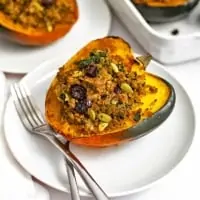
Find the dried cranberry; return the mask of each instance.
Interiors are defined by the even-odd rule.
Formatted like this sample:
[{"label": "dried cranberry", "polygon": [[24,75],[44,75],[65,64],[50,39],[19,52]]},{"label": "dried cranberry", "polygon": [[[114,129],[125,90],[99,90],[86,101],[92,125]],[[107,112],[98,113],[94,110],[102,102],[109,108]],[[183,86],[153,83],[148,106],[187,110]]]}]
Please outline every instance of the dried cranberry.
[{"label": "dried cranberry", "polygon": [[72,97],[76,99],[81,100],[85,99],[86,97],[87,90],[82,86],[77,84],[75,84],[71,86],[70,89],[70,93]]},{"label": "dried cranberry", "polygon": [[118,85],[114,88],[114,92],[117,94],[119,94],[121,91],[121,89],[119,85]]},{"label": "dried cranberry", "polygon": [[55,1],[56,0],[41,0],[41,4],[45,7],[48,7],[53,5]]},{"label": "dried cranberry", "polygon": [[87,113],[88,108],[85,100],[81,100],[81,101],[76,102],[75,108],[76,112],[81,113],[79,114],[83,114]]},{"label": "dried cranberry", "polygon": [[86,75],[90,77],[96,77],[98,72],[97,66],[93,64],[92,64],[88,66],[86,70]]}]

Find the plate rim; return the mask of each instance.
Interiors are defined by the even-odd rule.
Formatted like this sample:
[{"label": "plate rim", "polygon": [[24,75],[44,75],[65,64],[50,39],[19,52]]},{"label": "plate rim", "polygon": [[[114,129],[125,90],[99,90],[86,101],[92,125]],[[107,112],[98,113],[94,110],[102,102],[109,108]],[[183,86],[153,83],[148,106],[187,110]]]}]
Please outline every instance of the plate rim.
[{"label": "plate rim", "polygon": [[[191,148],[196,134],[196,113],[194,107],[193,101],[192,100],[183,86],[170,71],[168,71],[165,67],[153,60],[152,59],[151,63],[162,69],[165,73],[176,81],[177,85],[181,88],[188,100],[191,108],[191,112],[193,116],[193,131],[192,129],[193,136],[188,148],[183,156],[176,164],[176,165],[161,177],[154,181],[144,186],[134,189],[123,192],[117,192],[109,194],[108,194],[110,198],[123,197],[135,194],[142,191],[149,189],[155,185],[160,183],[161,181],[165,181],[166,178],[181,165]],[[32,77],[32,74],[37,73],[42,69],[44,70],[48,68],[48,64],[57,60],[63,61],[64,57],[58,57],[43,62],[37,67],[29,73],[24,76],[20,81],[21,82],[27,81],[31,75]],[[59,191],[69,194],[71,192],[62,189],[61,187],[58,187],[50,183],[44,182],[43,180],[39,180],[41,181],[47,185]],[[7,143],[10,150],[17,161],[21,166],[31,174],[34,176],[31,172],[22,165],[15,156],[15,155],[10,147],[9,143],[6,136],[5,129],[5,125],[4,127],[4,132],[6,140]],[[81,191],[80,194],[83,197],[92,197],[91,193],[88,193],[84,191]],[[6,101],[5,112],[6,112],[8,108],[7,108],[12,99],[10,96],[7,102]],[[53,71],[58,69],[56,68],[49,70],[49,73],[53,72]],[[5,113],[3,119],[3,124],[5,124]],[[134,53],[135,56],[140,56],[140,54]]]},{"label": "plate rim", "polygon": [[[100,35],[97,37],[104,37],[108,35],[109,34],[111,30],[112,20],[112,14],[111,10],[109,6],[106,2],[106,0],[99,0],[105,8],[105,13],[106,11],[108,15],[107,22],[107,30],[103,33],[101,33],[101,36]],[[2,67],[2,69],[0,66],[0,70],[5,73],[9,74],[13,74],[20,75],[26,74],[34,70],[34,69],[21,70],[17,68],[13,67],[10,71],[10,68],[8,71],[6,67]],[[94,39],[94,36],[91,36],[90,40]],[[73,27],[71,31],[70,29],[70,33],[73,29]],[[44,60],[42,63],[45,62]],[[67,33],[66,36],[67,38]]]}]

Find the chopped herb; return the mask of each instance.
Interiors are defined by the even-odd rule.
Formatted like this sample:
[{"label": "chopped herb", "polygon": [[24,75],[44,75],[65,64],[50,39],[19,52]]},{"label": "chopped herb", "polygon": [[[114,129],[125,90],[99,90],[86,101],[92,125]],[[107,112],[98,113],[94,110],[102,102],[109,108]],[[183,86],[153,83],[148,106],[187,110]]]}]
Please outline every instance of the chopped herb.
[{"label": "chopped herb", "polygon": [[98,51],[96,52],[92,52],[91,51],[90,56],[93,62],[97,64],[100,63],[101,59],[101,57],[106,57],[107,53],[106,55],[106,52],[102,51]]},{"label": "chopped herb", "polygon": [[98,54],[91,57],[91,59],[92,61],[96,64],[100,63],[100,56]]},{"label": "chopped herb", "polygon": [[91,52],[90,55],[91,56],[86,59],[80,60],[81,61],[74,63],[77,64],[80,69],[82,69],[93,63],[98,64],[100,62],[101,58],[102,57],[98,56],[100,55],[93,52]]},{"label": "chopped herb", "polygon": [[69,99],[68,95],[67,94],[62,92],[59,96],[58,99],[60,101],[64,103],[68,101]]},{"label": "chopped herb", "polygon": [[65,100],[65,94],[63,93],[60,94],[60,100],[61,98],[64,102]]},{"label": "chopped herb", "polygon": [[102,52],[91,52],[89,57],[87,59],[79,60],[81,61],[74,63],[77,64],[80,69],[82,69],[93,63],[97,64],[100,63],[101,59],[101,57],[105,57],[103,56],[107,55]]},{"label": "chopped herb", "polygon": [[107,53],[103,51],[99,51],[101,52],[98,52],[100,57],[106,57],[107,55]]},{"label": "chopped herb", "polygon": [[82,69],[86,67],[92,63],[92,60],[90,59],[85,59],[83,60],[79,60],[81,61],[74,63],[77,64],[80,69]]},{"label": "chopped herb", "polygon": [[141,116],[139,112],[137,112],[134,117],[134,121],[138,122],[141,118]]},{"label": "chopped herb", "polygon": [[98,50],[96,51],[92,51],[90,54],[90,56],[94,56],[97,55],[101,57],[106,57],[107,56],[107,52],[105,51]]},{"label": "chopped herb", "polygon": [[117,64],[119,71],[124,72],[124,65],[122,64]]}]

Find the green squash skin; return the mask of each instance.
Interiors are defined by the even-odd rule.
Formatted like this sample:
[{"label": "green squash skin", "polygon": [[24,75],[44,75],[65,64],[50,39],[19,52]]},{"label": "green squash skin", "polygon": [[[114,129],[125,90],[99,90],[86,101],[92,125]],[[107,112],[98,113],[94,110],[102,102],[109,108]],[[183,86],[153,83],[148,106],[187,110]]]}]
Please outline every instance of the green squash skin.
[{"label": "green squash skin", "polygon": [[151,23],[162,23],[176,21],[188,16],[193,9],[198,5],[199,1],[200,0],[188,0],[190,1],[186,4],[182,6],[172,7],[151,7],[149,6],[136,4],[134,3],[135,6],[146,20]]},{"label": "green squash skin", "polygon": [[175,106],[176,100],[176,95],[175,90],[171,84],[167,81],[166,80],[159,77],[157,77],[167,84],[170,89],[171,89],[171,93],[168,100],[164,106],[158,111],[155,113],[150,117],[140,122],[135,126],[134,127],[127,130],[127,132],[126,130],[122,136],[121,134],[121,139],[131,140],[135,140],[147,135],[147,134],[151,133],[154,129],[158,128],[161,124],[167,120],[167,119],[171,114]]}]

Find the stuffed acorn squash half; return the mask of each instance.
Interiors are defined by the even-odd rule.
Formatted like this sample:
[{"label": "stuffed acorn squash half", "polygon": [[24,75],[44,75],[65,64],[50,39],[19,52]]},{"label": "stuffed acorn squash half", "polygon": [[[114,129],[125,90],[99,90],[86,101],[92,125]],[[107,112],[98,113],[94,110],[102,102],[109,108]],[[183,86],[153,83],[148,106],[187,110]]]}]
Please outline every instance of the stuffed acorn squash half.
[{"label": "stuffed acorn squash half", "polygon": [[27,1],[23,0],[0,0],[0,35],[7,39],[24,45],[37,46],[46,45],[55,41],[59,39],[68,33],[74,25],[78,19],[78,6],[76,0],[31,0]]},{"label": "stuffed acorn squash half", "polygon": [[111,36],[92,41],[85,46],[64,65],[59,70],[48,90],[45,103],[45,113],[47,121],[52,128],[58,133],[63,135],[67,140],[77,144],[96,147],[103,147],[117,144],[140,137],[158,126],[165,121],[172,111],[175,103],[175,93],[173,87],[165,80],[145,71],[147,66],[152,56],[143,56],[135,58],[129,44],[121,38]]}]

